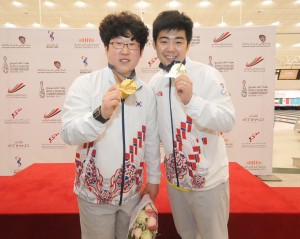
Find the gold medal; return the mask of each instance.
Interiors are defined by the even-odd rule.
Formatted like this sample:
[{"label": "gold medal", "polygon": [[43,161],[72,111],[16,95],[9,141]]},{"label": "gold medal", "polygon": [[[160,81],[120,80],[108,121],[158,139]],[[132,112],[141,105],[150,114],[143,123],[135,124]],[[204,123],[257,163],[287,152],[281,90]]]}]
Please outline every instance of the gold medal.
[{"label": "gold medal", "polygon": [[184,65],[181,63],[177,63],[172,66],[170,71],[164,76],[167,77],[176,78],[181,75],[186,75],[186,69],[185,65]]},{"label": "gold medal", "polygon": [[125,99],[128,95],[133,94],[135,93],[137,89],[136,84],[134,80],[126,79],[124,80],[123,80],[121,84],[118,84],[118,87],[121,93],[122,100],[123,99]]}]

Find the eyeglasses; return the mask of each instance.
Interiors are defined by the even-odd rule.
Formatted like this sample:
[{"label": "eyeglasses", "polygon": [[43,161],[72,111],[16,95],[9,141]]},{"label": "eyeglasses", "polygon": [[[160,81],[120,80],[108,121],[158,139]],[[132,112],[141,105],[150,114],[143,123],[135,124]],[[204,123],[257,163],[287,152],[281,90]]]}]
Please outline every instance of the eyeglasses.
[{"label": "eyeglasses", "polygon": [[140,43],[127,43],[119,42],[115,41],[117,42],[112,42],[108,43],[110,44],[114,47],[112,48],[119,49],[123,49],[125,45],[126,45],[129,50],[138,50],[140,45],[138,44]]}]

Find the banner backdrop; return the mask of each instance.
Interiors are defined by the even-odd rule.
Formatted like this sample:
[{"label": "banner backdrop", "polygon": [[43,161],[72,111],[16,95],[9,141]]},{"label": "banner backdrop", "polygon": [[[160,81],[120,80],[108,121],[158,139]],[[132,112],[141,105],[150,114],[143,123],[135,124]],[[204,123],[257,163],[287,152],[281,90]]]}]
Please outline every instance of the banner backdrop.
[{"label": "banner backdrop", "polygon": [[[0,29],[0,59],[2,66],[0,74],[0,151],[0,175],[12,175],[34,163],[43,163],[74,162],[75,147],[67,146],[60,137],[61,118],[64,99],[69,86],[78,76],[107,66],[104,48],[96,29],[21,29]],[[237,162],[256,175],[266,175],[272,173],[272,156],[274,116],[275,34],[275,27],[231,28],[195,28],[189,54],[190,58],[213,66],[221,72],[225,79],[228,91],[224,90],[223,94],[231,94],[236,110],[236,125],[233,131],[223,135],[227,148],[230,161]],[[145,48],[143,56],[136,70],[139,77],[148,83],[153,74],[158,71],[159,61],[152,46],[153,41],[151,37]]]}]

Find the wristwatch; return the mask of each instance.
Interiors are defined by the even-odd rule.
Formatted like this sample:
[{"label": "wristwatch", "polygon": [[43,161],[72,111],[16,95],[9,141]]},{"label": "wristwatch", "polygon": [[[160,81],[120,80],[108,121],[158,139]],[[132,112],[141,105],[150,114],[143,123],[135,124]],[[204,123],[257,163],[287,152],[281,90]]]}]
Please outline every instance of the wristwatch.
[{"label": "wristwatch", "polygon": [[105,123],[111,118],[106,119],[105,120],[101,114],[101,106],[100,106],[94,110],[93,115],[94,119],[104,124]]}]

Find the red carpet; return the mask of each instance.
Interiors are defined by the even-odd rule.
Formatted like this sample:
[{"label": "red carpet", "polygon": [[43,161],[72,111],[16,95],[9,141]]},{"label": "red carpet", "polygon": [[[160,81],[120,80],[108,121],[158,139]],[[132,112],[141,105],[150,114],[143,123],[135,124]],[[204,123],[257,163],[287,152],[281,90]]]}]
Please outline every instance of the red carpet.
[{"label": "red carpet", "polygon": [[[76,198],[72,191],[75,169],[73,164],[35,164],[11,177],[0,177],[0,232],[1,238],[14,239],[41,239],[80,239],[80,231],[78,211]],[[230,239],[298,239],[300,234],[300,188],[270,188],[236,163],[230,163],[230,171],[231,201],[229,227]],[[163,178],[156,204],[159,211],[159,239],[179,239],[174,226],[166,192],[166,184]]]}]

